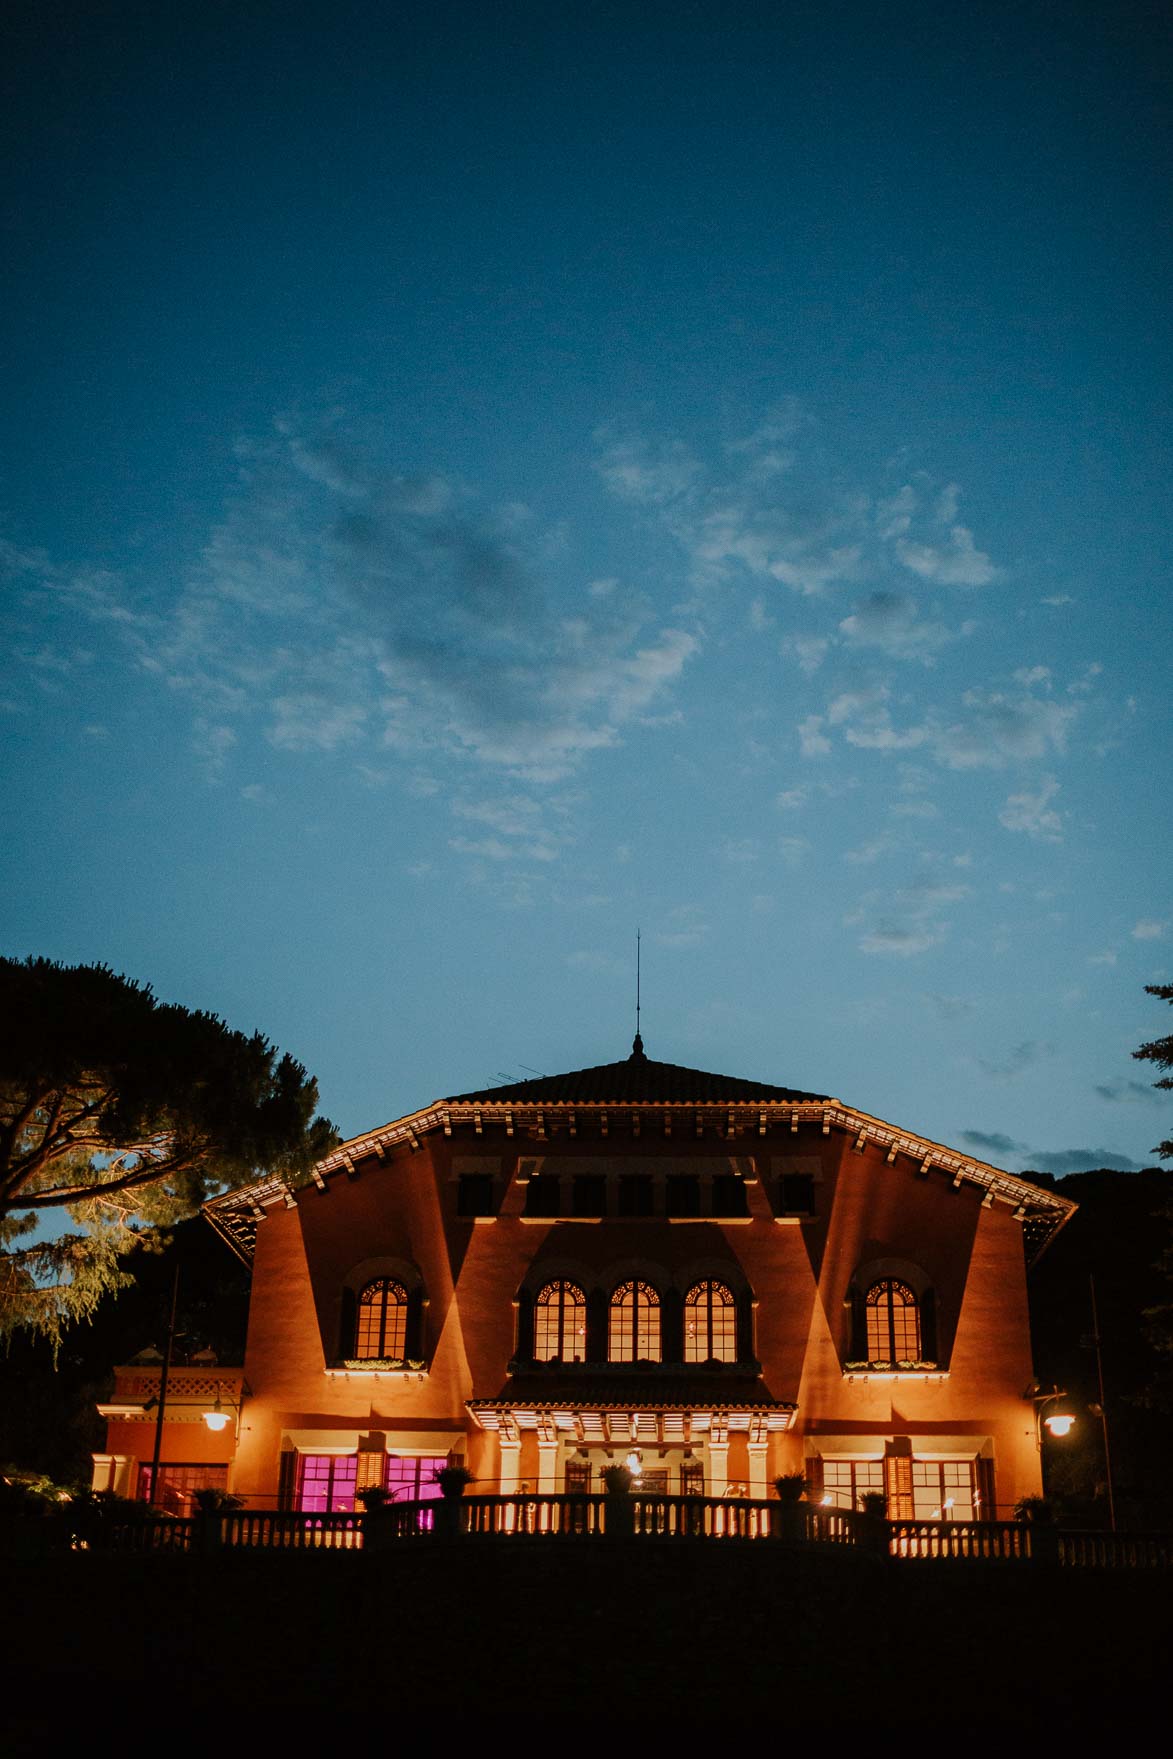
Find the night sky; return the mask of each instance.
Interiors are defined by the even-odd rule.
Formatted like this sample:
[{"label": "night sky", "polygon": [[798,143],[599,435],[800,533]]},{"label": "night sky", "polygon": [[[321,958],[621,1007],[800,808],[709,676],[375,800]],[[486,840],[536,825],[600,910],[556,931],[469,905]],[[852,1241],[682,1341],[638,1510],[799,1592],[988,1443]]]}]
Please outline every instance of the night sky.
[{"label": "night sky", "polygon": [[1125,4],[585,4],[17,4],[5,9],[0,536],[3,588],[3,952],[107,963],[294,1052],[319,1078],[323,1109],[350,1135],[454,1092],[623,1057],[634,1032],[634,933],[643,930],[643,1032],[649,1056],[824,1093],[1014,1170],[1146,1165],[1171,1103],[1129,1052],[1170,1025],[1143,984],[1170,980],[1170,39],[1167,13]]}]

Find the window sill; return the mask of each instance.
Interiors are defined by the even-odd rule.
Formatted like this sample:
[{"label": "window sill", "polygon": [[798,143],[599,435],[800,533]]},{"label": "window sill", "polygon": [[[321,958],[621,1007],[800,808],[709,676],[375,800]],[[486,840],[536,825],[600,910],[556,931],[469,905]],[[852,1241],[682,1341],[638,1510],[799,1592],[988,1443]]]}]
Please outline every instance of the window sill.
[{"label": "window sill", "polygon": [[409,1383],[422,1383],[427,1380],[429,1372],[427,1364],[423,1362],[364,1361],[360,1359],[349,1359],[328,1366],[325,1371],[327,1377],[348,1379],[361,1378],[372,1378]]},{"label": "window sill", "polygon": [[552,1216],[548,1217],[523,1215],[514,1218],[530,1225],[552,1225],[556,1223],[568,1223],[578,1225],[597,1225],[604,1221],[618,1219],[609,1217],[591,1216]]},{"label": "window sill", "polygon": [[858,1365],[852,1364],[845,1365],[842,1372],[844,1381],[883,1382],[943,1382],[949,1378],[949,1370],[930,1363],[919,1363],[908,1367],[862,1364]]}]

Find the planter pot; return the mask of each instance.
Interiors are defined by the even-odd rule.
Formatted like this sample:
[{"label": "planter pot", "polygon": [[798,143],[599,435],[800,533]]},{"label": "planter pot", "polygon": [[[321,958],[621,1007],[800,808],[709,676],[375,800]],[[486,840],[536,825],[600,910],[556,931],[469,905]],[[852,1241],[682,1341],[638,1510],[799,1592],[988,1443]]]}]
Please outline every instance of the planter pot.
[{"label": "planter pot", "polygon": [[223,1515],[219,1513],[202,1513],[195,1516],[193,1532],[194,1549],[202,1553],[218,1552],[223,1548],[225,1523]]},{"label": "planter pot", "polygon": [[385,1507],[377,1507],[368,1510],[361,1518],[361,1529],[363,1537],[363,1550],[371,1552],[381,1552],[390,1548],[395,1532],[395,1526],[389,1509]]},{"label": "planter pot", "polygon": [[624,1491],[606,1493],[604,1508],[604,1533],[607,1538],[631,1538],[634,1534],[634,1523],[635,1505],[629,1493]]},{"label": "planter pot", "polygon": [[800,1544],[805,1542],[807,1535],[806,1511],[798,1502],[785,1501],[770,1506],[770,1527],[771,1537],[792,1544]]}]

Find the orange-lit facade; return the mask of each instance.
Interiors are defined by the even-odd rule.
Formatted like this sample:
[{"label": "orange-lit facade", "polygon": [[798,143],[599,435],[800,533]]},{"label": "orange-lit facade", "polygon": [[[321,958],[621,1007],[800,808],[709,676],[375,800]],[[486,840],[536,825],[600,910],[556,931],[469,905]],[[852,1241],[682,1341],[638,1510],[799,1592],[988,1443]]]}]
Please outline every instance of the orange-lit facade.
[{"label": "orange-lit facade", "polygon": [[[213,1200],[207,1217],[254,1270],[244,1370],[173,1369],[165,1415],[160,1482],[178,1507],[196,1481],[221,1484],[254,1508],[346,1509],[372,1483],[406,1496],[434,1494],[433,1472],[449,1460],[465,1461],[483,1492],[599,1490],[605,1465],[630,1462],[648,1490],[764,1498],[777,1475],[803,1472],[816,1499],[848,1507],[879,1490],[893,1518],[995,1518],[1040,1488],[1026,1286],[1026,1265],[1072,1211],[1056,1194],[829,1098],[649,1060],[638,1041],[625,1061],[447,1099],[342,1145],[294,1192],[275,1180]],[[154,1440],[149,1398],[158,1368],[121,1369],[94,1481],[140,1495]],[[201,1420],[216,1392],[232,1419],[214,1436]]]}]

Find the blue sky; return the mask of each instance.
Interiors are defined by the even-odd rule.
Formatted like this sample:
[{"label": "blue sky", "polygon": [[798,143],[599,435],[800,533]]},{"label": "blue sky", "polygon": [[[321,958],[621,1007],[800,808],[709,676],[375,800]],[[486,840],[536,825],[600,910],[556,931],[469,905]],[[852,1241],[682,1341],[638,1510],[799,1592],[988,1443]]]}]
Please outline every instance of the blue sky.
[{"label": "blue sky", "polygon": [[335,6],[13,7],[5,105],[3,485],[4,951],[110,964],[291,1049],[319,1078],[323,1107],[348,1135],[493,1078],[615,1060],[631,1042],[635,927],[643,929],[644,1034],[651,1056],[823,1092],[1013,1169],[1149,1164],[1170,1105],[1129,1052],[1169,1024],[1143,987],[1173,971],[1173,891],[1169,879],[1170,25],[1154,10],[1118,5],[499,5]]}]

